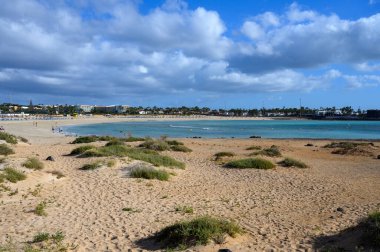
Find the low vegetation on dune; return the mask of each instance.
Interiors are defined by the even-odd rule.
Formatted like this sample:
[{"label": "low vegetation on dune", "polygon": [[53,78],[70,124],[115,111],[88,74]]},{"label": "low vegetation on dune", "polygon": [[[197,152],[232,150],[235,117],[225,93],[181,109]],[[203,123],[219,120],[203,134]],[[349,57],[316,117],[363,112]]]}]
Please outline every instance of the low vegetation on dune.
[{"label": "low vegetation on dune", "polygon": [[0,245],[0,252],[14,252],[18,251],[31,252],[46,252],[48,251],[55,252],[72,251],[77,247],[73,244],[65,244],[63,243],[65,236],[62,232],[58,231],[57,233],[51,234],[45,232],[41,232],[35,235],[32,240],[27,242],[23,242],[22,248],[10,240],[9,239],[5,245]]},{"label": "low vegetation on dune", "polygon": [[280,165],[284,167],[294,167],[301,168],[305,168],[309,167],[303,162],[292,158],[286,158],[278,163],[280,164]]},{"label": "low vegetation on dune", "polygon": [[191,152],[193,151],[189,148],[183,145],[173,145],[171,147],[170,145],[170,149],[173,151],[180,152]]},{"label": "low vegetation on dune", "polygon": [[71,143],[73,144],[88,143],[100,141],[109,141],[118,139],[118,138],[111,136],[98,136],[92,135],[94,136],[84,136],[78,137],[72,142]]},{"label": "low vegetation on dune", "polygon": [[24,180],[26,179],[26,175],[23,173],[13,168],[9,167],[8,167],[3,170],[3,171],[0,175],[0,176],[2,179],[3,180],[7,180],[10,182],[15,183],[19,181]]},{"label": "low vegetation on dune", "polygon": [[259,146],[254,145],[252,146],[251,146],[245,149],[248,150],[259,150],[263,149]]},{"label": "low vegetation on dune", "polygon": [[228,168],[247,169],[251,168],[256,169],[271,169],[275,167],[275,165],[271,162],[267,160],[259,158],[250,158],[246,159],[243,159],[232,161],[229,162],[224,165]]},{"label": "low vegetation on dune", "polygon": [[6,158],[0,158],[0,164],[2,164],[6,162]]},{"label": "low vegetation on dune", "polygon": [[128,157],[133,159],[138,160],[144,161],[152,164],[156,166],[161,166],[174,167],[183,169],[185,168],[185,164],[174,159],[170,157],[161,155],[157,151],[142,149],[119,145],[112,145],[110,146],[105,146],[92,149],[84,152],[80,157],[109,157],[113,156],[120,157]]},{"label": "low vegetation on dune", "polygon": [[35,207],[34,212],[36,215],[41,216],[47,216],[46,209],[45,211],[46,207],[46,202],[42,202],[40,203]]},{"label": "low vegetation on dune", "polygon": [[71,155],[79,155],[84,153],[85,151],[95,148],[95,146],[91,145],[84,145],[79,147],[78,147],[72,150],[70,154]]},{"label": "low vegetation on dune", "polygon": [[206,216],[204,217],[199,217],[189,221],[183,221],[167,227],[163,229],[155,235],[155,239],[162,244],[163,247],[175,249],[177,248],[181,249],[185,249],[197,245],[207,245],[211,241],[218,243],[223,243],[227,234],[232,237],[235,237],[239,234],[243,233],[243,231],[237,224],[225,220],[221,220],[216,218]]},{"label": "low vegetation on dune", "polygon": [[380,248],[380,212],[378,211],[370,214],[369,215],[362,223],[364,230],[363,241],[369,244],[374,247]]},{"label": "low vegetation on dune", "polygon": [[146,139],[144,138],[138,137],[128,136],[127,138],[123,138],[121,139],[125,142],[134,142],[143,141]]},{"label": "low vegetation on dune", "polygon": [[95,170],[103,166],[103,163],[101,161],[98,161],[88,164],[83,165],[80,169],[81,170]]},{"label": "low vegetation on dune", "polygon": [[179,145],[184,145],[184,143],[176,140],[166,140],[166,142],[170,145],[178,146]]},{"label": "low vegetation on dune", "polygon": [[28,158],[27,161],[22,164],[23,166],[27,168],[36,170],[40,170],[44,168],[44,164],[38,159],[34,157],[30,157],[32,158]]},{"label": "low vegetation on dune", "polygon": [[193,207],[189,206],[177,206],[175,209],[176,212],[178,212],[186,214],[193,214],[194,212],[194,211]]},{"label": "low vegetation on dune", "polygon": [[156,179],[162,181],[166,181],[169,179],[170,175],[169,173],[163,170],[157,170],[151,167],[141,166],[142,167],[137,167],[132,169],[130,173],[130,176],[134,178],[152,179]]},{"label": "low vegetation on dune", "polygon": [[160,138],[162,139],[155,139],[147,138],[143,143],[139,145],[139,147],[151,150],[160,151],[166,151],[170,150],[180,152],[192,152],[192,150],[184,145],[185,144],[181,142],[176,140],[168,140],[167,141],[165,137]]},{"label": "low vegetation on dune", "polygon": [[11,134],[4,132],[0,132],[0,140],[3,140],[10,144],[17,144],[18,140],[17,142],[17,137]]},{"label": "low vegetation on dune", "polygon": [[232,152],[217,152],[219,153],[215,153],[214,156],[216,161],[220,160],[225,157],[232,157],[236,155]]},{"label": "low vegetation on dune", "polygon": [[273,145],[269,148],[263,149],[263,150],[252,153],[251,155],[262,155],[270,157],[280,157],[282,156],[278,146]]},{"label": "low vegetation on dune", "polygon": [[327,148],[333,148],[332,154],[349,155],[371,156],[373,156],[373,152],[372,151],[376,148],[374,144],[372,143],[367,143],[359,142],[361,143],[355,142],[333,142],[322,147]]},{"label": "low vegetation on dune", "polygon": [[151,150],[159,151],[163,151],[170,150],[170,145],[165,141],[160,139],[154,140],[156,139],[146,139],[143,143],[139,145],[139,147]]},{"label": "low vegetation on dune", "polygon": [[123,145],[126,143],[120,139],[115,139],[113,140],[112,140],[108,142],[107,142],[105,146],[118,145]]},{"label": "low vegetation on dune", "polygon": [[4,156],[10,155],[15,153],[13,149],[6,144],[0,144],[0,155],[6,155]]}]

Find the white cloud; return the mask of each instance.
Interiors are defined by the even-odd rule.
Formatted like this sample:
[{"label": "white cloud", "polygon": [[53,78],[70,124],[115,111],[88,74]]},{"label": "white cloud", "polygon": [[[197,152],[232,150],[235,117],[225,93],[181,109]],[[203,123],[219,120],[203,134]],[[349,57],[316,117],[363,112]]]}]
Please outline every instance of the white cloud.
[{"label": "white cloud", "polygon": [[[226,92],[261,92],[308,91],[325,86],[338,77],[352,87],[365,87],[379,85],[376,73],[379,69],[380,47],[374,46],[380,44],[380,14],[355,20],[344,20],[334,14],[325,15],[309,10],[305,10],[293,3],[284,14],[266,12],[253,16],[242,23],[240,31],[246,37],[241,40],[228,36],[226,25],[217,12],[203,8],[189,9],[185,1],[169,0],[162,5],[142,15],[135,1],[75,1],[75,6],[69,6],[63,1],[53,1],[46,5],[40,1],[16,0],[3,2],[0,11],[0,81],[2,89],[17,92],[57,95],[98,97],[157,94],[192,92],[207,92],[216,94]],[[370,71],[373,75],[362,75],[329,68],[335,64],[353,65],[357,71]],[[83,17],[83,8],[93,8],[94,16]],[[314,69],[319,73],[305,74]]]}]

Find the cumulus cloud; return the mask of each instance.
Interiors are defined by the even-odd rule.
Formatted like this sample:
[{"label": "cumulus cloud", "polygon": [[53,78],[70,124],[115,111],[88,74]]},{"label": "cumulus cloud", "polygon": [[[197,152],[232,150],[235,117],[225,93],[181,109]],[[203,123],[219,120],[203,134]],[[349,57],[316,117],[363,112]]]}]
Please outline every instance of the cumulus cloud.
[{"label": "cumulus cloud", "polygon": [[[68,2],[70,1],[16,0],[3,2],[0,11],[0,87],[3,92],[9,92],[55,96],[73,96],[104,99],[117,96],[122,97],[134,95],[140,96],[190,92],[206,92],[210,94],[228,93],[306,91],[328,86],[334,79],[344,80],[349,87],[377,86],[380,55],[380,47],[372,46],[380,43],[380,14],[355,20],[345,20],[334,14],[324,15],[312,10],[305,10],[293,3],[285,13],[264,12],[242,21],[240,32],[245,37],[239,40],[227,35],[227,27],[218,12],[201,7],[190,9],[184,0],[168,0],[162,5],[143,13],[139,10],[139,1],[93,1],[87,0]],[[335,64],[351,65],[358,73],[345,73],[331,68]],[[361,72],[371,72],[371,75],[362,75]]]}]

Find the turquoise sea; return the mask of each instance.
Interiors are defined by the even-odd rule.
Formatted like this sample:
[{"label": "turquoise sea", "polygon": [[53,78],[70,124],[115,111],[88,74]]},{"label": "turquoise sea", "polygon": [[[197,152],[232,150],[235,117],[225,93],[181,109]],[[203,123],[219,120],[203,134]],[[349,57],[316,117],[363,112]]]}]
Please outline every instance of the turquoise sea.
[{"label": "turquoise sea", "polygon": [[251,136],[259,136],[263,138],[312,138],[316,139],[320,138],[339,139],[380,139],[380,121],[323,121],[301,120],[269,120],[265,121],[249,120],[196,120],[192,121],[160,121],[126,122],[93,124],[63,127],[64,132],[68,134],[83,135],[103,135],[124,136],[131,133],[133,136],[146,137],[144,136],[157,137],[165,135],[174,138],[198,137],[207,138],[247,138]]}]

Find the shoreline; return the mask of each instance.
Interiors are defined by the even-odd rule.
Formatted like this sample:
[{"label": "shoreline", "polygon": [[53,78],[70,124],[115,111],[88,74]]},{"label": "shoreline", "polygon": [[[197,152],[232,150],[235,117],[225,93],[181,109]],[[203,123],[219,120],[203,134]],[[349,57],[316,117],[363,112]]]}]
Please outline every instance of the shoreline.
[{"label": "shoreline", "polygon": [[[27,138],[31,138],[32,142],[36,141],[39,142],[46,140],[57,138],[74,137],[79,136],[78,134],[66,132],[52,132],[52,127],[56,128],[65,127],[73,127],[83,125],[90,125],[127,122],[142,122],[157,121],[162,122],[171,121],[175,122],[182,121],[204,121],[217,120],[224,121],[225,117],[218,117],[210,119],[200,118],[146,118],[148,117],[140,118],[125,118],[113,117],[111,118],[100,116],[99,117],[66,119],[62,120],[55,120],[13,121],[1,121],[0,126],[4,127],[6,132],[13,134],[22,136]],[[195,134],[194,136],[182,137],[171,137],[169,138],[186,139],[215,139],[224,140],[228,139],[245,140],[263,139],[285,141],[290,140],[313,141],[366,141],[379,142],[380,139],[372,138],[307,138],[303,137],[297,138],[286,138],[264,137],[257,138],[243,137],[244,138],[236,137],[219,137],[215,138],[203,137],[198,138]],[[241,118],[234,118],[230,120],[236,121],[241,120]],[[253,121],[260,121],[260,118],[254,118]],[[38,127],[34,126],[34,122],[38,122]]]}]

